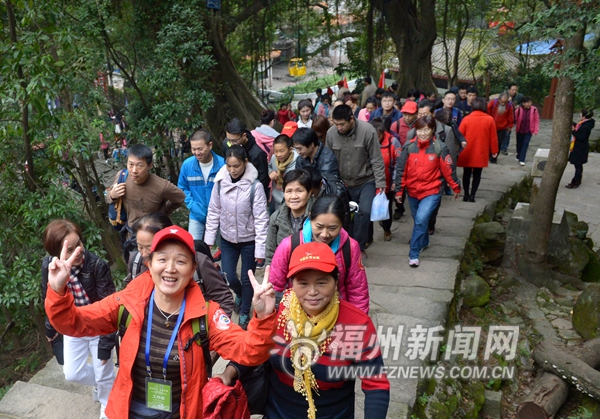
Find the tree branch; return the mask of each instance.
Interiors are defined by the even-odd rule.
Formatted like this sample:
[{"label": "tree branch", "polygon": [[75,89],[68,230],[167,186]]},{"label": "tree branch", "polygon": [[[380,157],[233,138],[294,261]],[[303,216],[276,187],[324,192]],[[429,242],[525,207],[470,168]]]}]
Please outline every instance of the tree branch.
[{"label": "tree branch", "polygon": [[224,37],[234,32],[237,27],[238,26],[245,21],[277,1],[278,0],[256,0],[236,16],[233,16],[231,20],[233,22],[225,26],[223,33]]},{"label": "tree branch", "polygon": [[319,54],[323,51],[326,50],[334,44],[344,39],[361,36],[361,32],[347,32],[337,35],[329,36],[329,41],[325,43],[320,44],[319,48],[312,52],[306,54],[306,57],[309,58],[313,57]]}]

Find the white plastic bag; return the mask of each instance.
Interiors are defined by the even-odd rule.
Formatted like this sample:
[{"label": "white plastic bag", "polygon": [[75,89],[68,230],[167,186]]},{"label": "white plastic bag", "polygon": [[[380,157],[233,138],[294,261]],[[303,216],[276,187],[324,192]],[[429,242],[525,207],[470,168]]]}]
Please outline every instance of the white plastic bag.
[{"label": "white plastic bag", "polygon": [[390,219],[389,208],[389,201],[384,193],[381,193],[376,195],[373,201],[371,212],[371,221],[382,221]]}]

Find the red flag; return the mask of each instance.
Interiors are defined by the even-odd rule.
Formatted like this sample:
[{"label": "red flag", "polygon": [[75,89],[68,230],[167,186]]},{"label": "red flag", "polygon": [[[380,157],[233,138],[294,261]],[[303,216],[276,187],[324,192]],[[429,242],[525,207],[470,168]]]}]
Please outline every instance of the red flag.
[{"label": "red flag", "polygon": [[381,76],[378,84],[378,88],[385,88],[385,73],[383,70],[381,73]]},{"label": "red flag", "polygon": [[343,87],[345,88],[349,88],[348,85],[347,77],[344,75],[343,83]]}]

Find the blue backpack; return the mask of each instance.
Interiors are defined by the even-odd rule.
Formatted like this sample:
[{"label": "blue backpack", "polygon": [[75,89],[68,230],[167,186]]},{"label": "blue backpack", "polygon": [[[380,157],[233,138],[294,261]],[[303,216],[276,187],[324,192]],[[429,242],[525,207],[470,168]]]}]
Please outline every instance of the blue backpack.
[{"label": "blue backpack", "polygon": [[[125,209],[123,205],[123,198],[121,197],[115,201],[111,204],[109,204],[108,213],[108,217],[109,221],[115,230],[120,231],[127,222],[127,215]],[[122,183],[126,181],[128,174],[128,170],[126,169],[120,172],[116,183]]]}]

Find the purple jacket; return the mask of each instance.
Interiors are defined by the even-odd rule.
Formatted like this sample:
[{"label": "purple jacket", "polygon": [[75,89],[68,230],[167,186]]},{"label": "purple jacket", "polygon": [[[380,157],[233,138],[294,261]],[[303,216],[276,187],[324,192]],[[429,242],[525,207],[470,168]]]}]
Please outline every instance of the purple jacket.
[{"label": "purple jacket", "polygon": [[258,177],[258,173],[252,163],[248,163],[244,174],[239,181],[233,183],[225,165],[220,169],[215,178],[215,185],[212,190],[207,216],[206,224],[205,241],[207,245],[212,246],[215,242],[216,236],[220,226],[221,237],[232,243],[239,243],[255,241],[255,257],[264,259],[269,218],[265,193],[262,185],[259,181],[255,185],[253,206],[250,205],[250,193],[252,185]]},{"label": "purple jacket", "polygon": [[[340,298],[349,302],[367,314],[368,314],[370,301],[368,286],[365,268],[361,259],[360,247],[357,241],[349,237],[348,233],[343,229],[340,230],[340,246],[336,254],[336,258],[339,270],[338,289]],[[291,237],[286,237],[279,245],[276,250],[271,263],[269,281],[273,284],[274,288],[277,292],[281,292],[291,287],[291,283],[287,279],[287,274],[289,270],[289,262],[291,254]],[[346,276],[346,269],[344,264],[342,247],[346,240],[350,240],[351,256],[352,263],[349,269],[347,279]],[[300,244],[303,244],[303,238],[301,233],[300,238]]]}]

